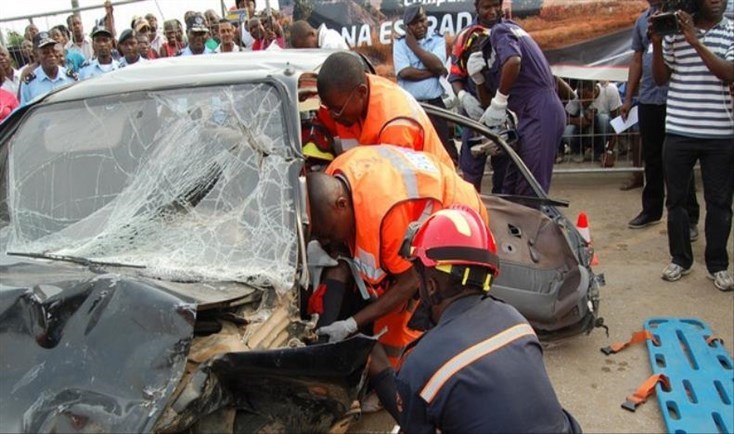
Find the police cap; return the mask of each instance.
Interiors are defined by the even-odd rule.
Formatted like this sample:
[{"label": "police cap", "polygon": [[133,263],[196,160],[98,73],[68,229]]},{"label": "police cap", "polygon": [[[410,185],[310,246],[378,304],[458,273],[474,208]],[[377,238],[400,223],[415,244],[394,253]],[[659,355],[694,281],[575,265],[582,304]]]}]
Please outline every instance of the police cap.
[{"label": "police cap", "polygon": [[44,31],[35,35],[33,39],[33,44],[34,48],[41,48],[50,45],[54,45],[58,42],[51,38],[48,32]]},{"label": "police cap", "polygon": [[109,37],[113,37],[112,33],[108,28],[103,25],[99,24],[99,25],[95,26],[92,31],[91,33],[91,37],[94,38],[99,35],[105,35]]},{"label": "police cap", "polygon": [[136,37],[137,36],[137,32],[135,30],[131,29],[125,29],[121,34],[119,38],[118,43],[121,44],[128,40]]},{"label": "police cap", "polygon": [[208,27],[206,26],[206,22],[205,18],[201,15],[192,15],[187,19],[186,23],[188,31],[195,32],[208,32]]},{"label": "police cap", "polygon": [[407,7],[404,12],[403,17],[403,21],[404,25],[408,25],[412,23],[419,15],[423,8],[422,4],[416,4],[414,3]]}]

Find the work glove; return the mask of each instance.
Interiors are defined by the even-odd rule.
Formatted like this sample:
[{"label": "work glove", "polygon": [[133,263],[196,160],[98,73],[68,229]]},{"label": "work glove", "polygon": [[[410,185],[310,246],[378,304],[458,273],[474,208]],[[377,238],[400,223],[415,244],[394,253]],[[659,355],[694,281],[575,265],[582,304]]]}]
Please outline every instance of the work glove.
[{"label": "work glove", "polygon": [[478,121],[481,117],[484,112],[484,110],[481,106],[480,102],[473,96],[469,93],[464,90],[460,90],[457,96],[460,102],[461,106],[467,114],[472,120]]},{"label": "work glove", "polygon": [[480,119],[480,122],[486,125],[491,129],[497,129],[507,122],[507,102],[508,96],[497,91],[496,95],[491,101],[490,105],[484,112]]},{"label": "work glove", "polygon": [[482,52],[478,51],[470,55],[467,61],[466,67],[468,75],[469,75],[475,84],[480,85],[484,84],[485,80],[484,76],[482,72],[486,66],[486,62]]},{"label": "work glove", "polygon": [[320,282],[322,273],[325,268],[333,267],[338,265],[338,261],[330,256],[323,248],[317,240],[311,240],[307,246],[307,257],[309,273],[313,288],[317,288]]},{"label": "work glove", "polygon": [[341,341],[353,333],[357,331],[358,327],[356,321],[350,316],[347,320],[337,321],[329,325],[320,328],[316,330],[316,334],[330,337],[327,342],[333,343]]}]

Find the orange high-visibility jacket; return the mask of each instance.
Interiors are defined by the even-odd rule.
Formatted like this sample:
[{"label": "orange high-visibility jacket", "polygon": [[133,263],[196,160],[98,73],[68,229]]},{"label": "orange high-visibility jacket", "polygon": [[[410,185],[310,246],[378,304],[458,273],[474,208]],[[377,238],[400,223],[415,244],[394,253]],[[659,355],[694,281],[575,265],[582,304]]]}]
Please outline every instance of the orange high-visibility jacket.
[{"label": "orange high-visibility jacket", "polygon": [[[351,253],[363,279],[374,288],[385,285],[388,276],[399,274],[409,269],[412,265],[399,256],[399,250],[409,224],[414,221],[418,221],[443,208],[456,204],[466,205],[478,211],[488,225],[487,211],[473,186],[460,178],[453,168],[444,164],[434,155],[405,148],[387,145],[357,147],[337,157],[326,169],[327,174],[342,177],[349,186],[355,214],[356,238],[350,245]],[[378,339],[384,346],[393,365],[397,367],[404,347],[421,334],[406,327],[412,313],[407,307],[407,299],[405,304],[375,322],[374,332],[379,334],[386,325],[389,331]]]},{"label": "orange high-visibility jacket", "polygon": [[389,144],[427,152],[437,156],[445,164],[453,168],[453,163],[430,120],[419,104],[411,95],[391,81],[375,75],[367,74],[369,89],[369,96],[368,107],[365,119],[349,127],[336,123],[324,108],[320,109],[318,115],[319,120],[330,130],[335,137],[339,137],[345,150],[360,145],[366,145]]}]

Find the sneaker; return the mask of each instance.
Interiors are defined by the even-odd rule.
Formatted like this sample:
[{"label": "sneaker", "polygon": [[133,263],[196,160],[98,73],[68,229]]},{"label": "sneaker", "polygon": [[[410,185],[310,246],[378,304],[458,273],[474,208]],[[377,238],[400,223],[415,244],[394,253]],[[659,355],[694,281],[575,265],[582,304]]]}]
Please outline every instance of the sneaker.
[{"label": "sneaker", "polygon": [[695,224],[690,226],[690,240],[691,242],[696,241],[699,237],[699,231],[697,225],[696,226]]},{"label": "sneaker", "polygon": [[715,287],[721,291],[730,291],[734,290],[734,279],[728,271],[724,270],[713,273],[706,274],[708,278],[713,281]]},{"label": "sneaker", "polygon": [[637,216],[628,223],[628,228],[633,229],[640,229],[648,226],[653,225],[660,223],[661,219],[659,218],[656,219],[652,218],[646,214],[641,213]]},{"label": "sneaker", "polygon": [[671,282],[679,280],[683,276],[688,274],[691,272],[691,268],[684,268],[679,265],[674,263],[670,263],[663,271],[661,276],[663,280],[669,281]]}]

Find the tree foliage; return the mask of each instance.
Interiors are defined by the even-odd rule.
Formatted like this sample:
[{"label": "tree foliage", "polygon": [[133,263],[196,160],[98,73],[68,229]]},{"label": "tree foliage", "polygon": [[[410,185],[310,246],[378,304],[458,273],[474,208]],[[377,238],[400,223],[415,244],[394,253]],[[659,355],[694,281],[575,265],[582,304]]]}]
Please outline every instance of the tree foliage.
[{"label": "tree foliage", "polygon": [[20,47],[21,44],[24,38],[24,36],[13,30],[7,30],[7,33],[5,33],[5,41],[8,47]]}]

